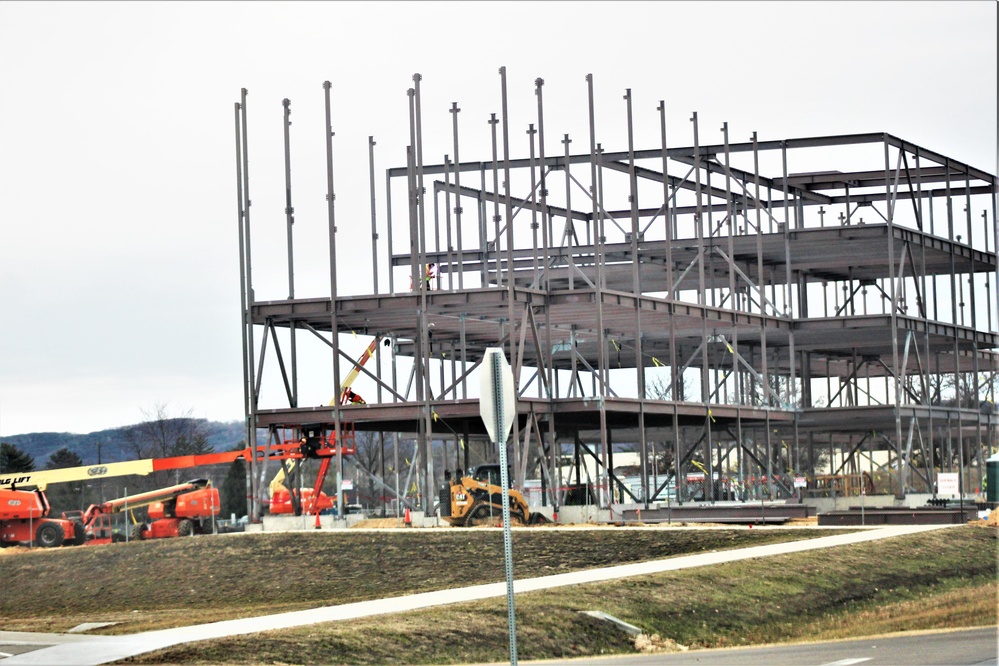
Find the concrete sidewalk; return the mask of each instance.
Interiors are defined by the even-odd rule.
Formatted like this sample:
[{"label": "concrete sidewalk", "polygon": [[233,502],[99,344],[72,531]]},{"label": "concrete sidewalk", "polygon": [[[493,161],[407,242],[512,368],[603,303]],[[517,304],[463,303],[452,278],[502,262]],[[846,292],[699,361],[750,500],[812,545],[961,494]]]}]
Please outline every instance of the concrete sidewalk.
[{"label": "concrete sidewalk", "polygon": [[[3,666],[34,665],[88,666],[106,663],[183,643],[419,609],[435,606],[506,596],[506,583],[494,583],[285,613],[120,636],[77,636],[78,640],[54,645],[0,660]],[[951,525],[918,525],[914,526],[895,526],[862,530],[853,533],[733,550],[719,551],[640,563],[600,568],[514,581],[514,592],[520,593],[656,573],[852,544],[945,528]],[[0,631],[0,645],[13,633]]]}]

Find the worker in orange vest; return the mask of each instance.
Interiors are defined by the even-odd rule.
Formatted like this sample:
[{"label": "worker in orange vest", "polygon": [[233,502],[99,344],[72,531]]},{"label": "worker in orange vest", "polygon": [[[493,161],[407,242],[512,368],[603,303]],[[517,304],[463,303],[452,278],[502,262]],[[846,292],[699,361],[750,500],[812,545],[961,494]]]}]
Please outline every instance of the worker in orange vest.
[{"label": "worker in orange vest", "polygon": [[366,404],[366,402],[360,395],[353,391],[349,388],[344,390],[343,398],[341,404]]}]

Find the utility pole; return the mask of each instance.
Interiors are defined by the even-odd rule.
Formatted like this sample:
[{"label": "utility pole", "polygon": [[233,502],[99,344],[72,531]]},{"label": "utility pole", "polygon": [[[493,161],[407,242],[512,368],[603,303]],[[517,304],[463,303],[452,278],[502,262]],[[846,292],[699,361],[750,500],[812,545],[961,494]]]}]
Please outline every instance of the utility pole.
[{"label": "utility pole", "polygon": [[[101,504],[105,503],[104,502],[103,487],[103,481],[102,477],[99,477],[99,499]],[[102,462],[101,452],[102,442],[96,442],[97,452],[97,460],[99,466]]]}]

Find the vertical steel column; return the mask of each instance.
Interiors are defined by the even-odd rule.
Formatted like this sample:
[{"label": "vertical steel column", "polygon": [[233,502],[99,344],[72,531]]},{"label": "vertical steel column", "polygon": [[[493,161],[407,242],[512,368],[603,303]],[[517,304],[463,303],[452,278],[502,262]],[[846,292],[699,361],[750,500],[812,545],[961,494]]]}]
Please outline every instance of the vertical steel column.
[{"label": "vertical steel column", "polygon": [[[530,201],[531,208],[532,250],[533,269],[532,273],[531,288],[539,288],[540,278],[538,231],[539,226],[538,219],[538,207],[537,190],[538,186],[536,168],[536,157],[535,136],[537,132],[534,124],[530,123],[527,132],[529,139],[529,165],[531,190]],[[539,397],[541,397],[542,384],[539,380]]]},{"label": "vertical steel column", "polygon": [[671,413],[672,419],[673,443],[674,479],[676,498],[682,503],[682,494],[680,444],[680,430],[677,405],[682,378],[678,373],[676,342],[675,301],[677,296],[674,283],[674,263],[672,257],[672,242],[678,235],[669,204],[670,200],[668,166],[668,154],[666,112],[665,100],[660,100],[657,109],[660,113],[661,148],[662,156],[665,238],[667,289],[667,296],[671,315],[669,337],[670,400],[674,403]]},{"label": "vertical steel column", "polygon": [[[679,424],[678,407],[678,399],[673,395],[673,403],[671,411],[672,421],[674,477],[676,499],[682,505],[682,498],[685,491],[686,479],[681,470],[681,429]],[[673,371],[675,374],[675,364]]]},{"label": "vertical steel column", "polygon": [[772,428],[769,408],[765,413],[766,436],[765,438],[766,460],[766,467],[765,471],[767,482],[768,497],[772,499],[774,495],[773,470],[773,457]]},{"label": "vertical steel column", "polygon": [[647,399],[642,334],[641,307],[641,297],[643,293],[639,263],[639,237],[640,233],[637,172],[635,162],[634,135],[631,88],[626,90],[624,98],[626,102],[629,167],[629,186],[631,209],[632,236],[631,240],[633,289],[635,297],[635,352],[638,393],[638,420],[639,442],[641,454],[642,497],[644,508],[648,508],[649,497],[648,486],[648,443],[646,437],[644,413]]},{"label": "vertical steel column", "polygon": [[892,187],[889,138],[886,133],[883,143],[884,147],[887,214],[888,265],[890,309],[890,323],[892,343],[892,372],[895,379],[893,408],[895,427],[896,468],[899,481],[898,491],[896,496],[899,500],[905,497],[906,489],[903,483],[907,470],[903,470],[903,465],[908,465],[908,460],[904,460],[902,445],[901,407],[903,386],[902,379],[903,368],[899,366],[897,303],[897,294],[894,240],[894,208],[892,194]]},{"label": "vertical steel column", "polygon": [[[385,435],[384,431],[379,431],[379,451],[380,473],[379,482],[381,480],[382,488],[388,489],[388,484],[385,483],[386,477],[385,452]],[[383,493],[381,504],[381,517],[385,518],[387,514],[387,508],[384,494]]]},{"label": "vertical steel column", "polygon": [[491,113],[488,122],[491,132],[492,162],[492,175],[493,179],[492,190],[493,214],[492,218],[493,226],[493,243],[492,262],[495,267],[496,281],[496,286],[503,286],[503,278],[500,265],[500,223],[501,217],[499,213],[499,186],[497,132],[496,126],[499,122],[495,113]]},{"label": "vertical steel column", "polygon": [[[957,275],[957,267],[954,247],[955,237],[953,206],[953,195],[951,189],[951,171],[949,159],[945,159],[946,185],[946,206],[948,237],[952,244],[950,248],[950,272],[951,322],[956,328],[958,324],[958,283],[960,279]],[[955,403],[960,409],[960,371],[959,342],[956,335],[953,340],[954,372]],[[963,439],[961,431],[961,412],[958,408],[958,441],[959,495],[963,501]],[[950,445],[953,434],[950,416],[948,412],[948,453],[946,457],[948,470],[953,469],[953,450]]]},{"label": "vertical steel column", "polygon": [[[929,296],[927,290],[926,243],[922,243],[919,282],[919,315],[926,332],[923,337],[924,355],[926,362],[920,376],[923,388],[922,394],[924,404],[931,407],[928,411],[927,433],[929,442],[929,453],[928,460],[924,453],[924,463],[929,490],[932,492],[934,482],[933,473],[934,468],[933,423],[935,411],[932,410],[930,352],[930,330],[929,309],[926,302]],[[920,149],[916,145],[913,150],[916,178],[916,213],[919,229],[923,231],[923,205],[922,178]],[[930,216],[932,220],[932,203],[930,202]],[[935,282],[935,277],[931,279]]]},{"label": "vertical steel column", "polygon": [[390,294],[395,293],[394,284],[394,269],[392,261],[393,242],[392,223],[392,205],[391,198],[392,182],[390,170],[386,170],[385,196],[386,202],[386,227],[387,245],[386,252],[388,272],[388,290]]},{"label": "vertical steel column", "polygon": [[[721,130],[723,134],[725,167],[726,212],[728,231],[728,251],[729,297],[733,318],[737,320],[738,305],[735,278],[735,254],[734,250],[735,212],[733,207],[732,196],[728,123],[724,122]],[[732,374],[737,405],[743,404],[744,400],[740,378],[739,363],[739,327],[735,324],[732,335]],[[736,417],[737,439],[736,447],[738,472],[741,480],[742,426],[742,410],[737,408]]]},{"label": "vertical steel column", "polygon": [[[672,256],[672,242],[677,235],[670,208],[670,200],[668,166],[668,156],[666,122],[666,108],[664,100],[660,100],[657,109],[660,113],[661,146],[662,154],[664,212],[667,297],[671,302],[670,307],[672,311],[676,297],[674,290],[674,264]],[[670,399],[676,402],[678,394],[677,360],[676,355],[675,324],[671,316],[670,321],[670,388]]]},{"label": "vertical steel column", "polygon": [[558,489],[561,485],[560,446],[556,434],[554,400],[558,394],[553,385],[555,374],[553,358],[551,354],[552,344],[550,319],[551,295],[548,269],[550,265],[549,253],[551,233],[551,222],[547,202],[547,163],[545,157],[543,110],[543,88],[544,82],[542,78],[535,78],[535,92],[537,100],[538,153],[540,166],[539,182],[540,188],[542,238],[544,258],[543,272],[544,276],[543,283],[538,285],[545,291],[544,319],[545,323],[545,350],[539,350],[539,354],[548,354],[546,369],[549,391],[548,401],[549,416],[547,420],[552,478],[557,480],[553,485],[552,496],[553,508],[556,514],[560,508],[561,498]]},{"label": "vertical steel column", "polygon": [[[460,110],[456,102],[452,102],[451,108],[453,131],[453,149],[455,169],[455,206],[454,211],[455,217],[457,252],[457,261],[459,269],[458,278],[458,288],[463,290],[463,275],[464,271],[461,215],[463,211],[461,204],[461,189],[460,180],[461,166],[459,154],[458,131],[458,114]],[[463,358],[463,373],[465,371]]]},{"label": "vertical steel column", "polygon": [[[511,186],[508,106],[506,72],[505,66],[499,68],[501,84],[501,102],[504,182],[506,243],[507,247],[507,277],[509,334],[508,347],[509,360],[512,366],[515,399],[519,401],[521,364],[518,360],[515,309],[515,280],[513,218],[511,194]],[[513,436],[512,462],[515,473],[514,485],[519,488],[523,488],[525,479],[521,467],[521,454],[520,447],[516,445],[517,437]],[[514,420],[514,433],[518,433],[518,421]],[[497,271],[499,268],[499,257],[497,253]],[[528,452],[525,448],[524,455],[527,458]],[[497,237],[497,250],[499,246]]]},{"label": "vertical steel column", "polygon": [[431,515],[433,509],[435,482],[433,451],[433,437],[430,401],[431,397],[430,382],[430,352],[427,309],[428,301],[427,291],[429,287],[423,273],[426,263],[425,220],[425,190],[423,176],[421,100],[420,82],[423,76],[417,73],[413,75],[415,121],[414,152],[416,160],[418,233],[419,265],[421,273],[420,286],[420,311],[418,316],[419,342],[415,359],[417,369],[417,398],[422,404],[422,446],[425,452],[424,499],[424,512]]},{"label": "vertical steel column", "polygon": [[709,398],[709,389],[707,343],[706,302],[704,255],[703,220],[702,195],[700,177],[700,157],[697,113],[693,112],[691,120],[693,128],[694,150],[694,167],[693,171],[695,187],[695,237],[697,241],[698,281],[698,302],[702,325],[702,333],[701,354],[702,358],[701,377],[701,401],[707,405]]},{"label": "vertical steel column", "polygon": [[[250,208],[248,156],[246,99],[248,92],[246,88],[242,88],[240,105],[242,134],[243,184],[243,234],[245,241],[245,260],[246,300],[244,305],[245,329],[247,333],[247,342],[248,356],[245,360],[248,368],[248,377],[249,399],[248,410],[249,446],[256,447],[256,419],[258,400],[254,368],[255,350],[253,335],[252,310],[255,301],[252,283],[252,260],[250,230]],[[253,522],[259,522],[262,510],[261,485],[256,474],[254,463],[251,459],[250,465],[252,478],[250,491],[253,497],[252,506],[248,507]],[[261,465],[266,470],[266,460]]]},{"label": "vertical steel column", "polygon": [[[788,185],[787,142],[782,139],[781,144],[783,178],[784,210],[784,228],[783,232],[786,274],[785,301],[785,307],[789,317],[794,321],[795,315],[792,294],[792,264],[790,244],[790,220],[788,214],[788,198],[789,194]],[[796,373],[796,356],[793,327],[790,326],[788,340],[789,374],[789,388],[788,395],[790,409],[797,409],[798,395]],[[798,452],[798,437],[797,424],[798,420],[796,415],[793,422],[794,455],[796,459]],[[794,460],[792,466],[797,471],[798,460]],[[789,458],[792,457],[789,450]]]},{"label": "vertical steel column", "polygon": [[[548,170],[545,154],[543,110],[543,90],[544,80],[538,77],[535,81],[535,92],[538,102],[537,124],[538,128],[538,151],[540,166],[540,198],[542,213],[542,237],[544,257],[544,291],[549,292],[549,282],[548,269],[550,265],[551,229],[551,217],[547,202],[548,191],[547,186],[547,176]],[[552,377],[549,375],[549,387],[552,383]],[[549,334],[548,348],[551,348]]]},{"label": "vertical steel column", "polygon": [[[375,177],[374,148],[376,144],[372,135],[368,137],[369,159],[369,182],[370,204],[371,228],[372,264],[373,293],[378,295],[379,291],[378,276],[377,243],[379,236],[377,229],[376,204]],[[379,386],[379,396],[381,389]]]},{"label": "vertical steel column", "polygon": [[[368,138],[369,156],[369,183],[371,226],[373,294],[379,294],[377,250],[377,243],[379,236],[377,229],[375,177],[374,147],[376,143],[372,135]],[[376,397],[378,404],[383,401],[381,347],[380,340],[375,351],[375,360],[376,372],[378,380],[376,386]],[[381,433],[383,464],[384,466],[384,434]]]},{"label": "vertical steel column", "polygon": [[[994,175],[991,184],[992,224],[992,246],[995,252],[999,253],[999,196],[997,196],[999,180]],[[993,362],[991,370],[991,377],[989,387],[989,398],[994,408],[996,400],[995,390],[997,373],[999,375],[999,358],[993,357]],[[996,428],[994,424],[992,414],[987,417],[988,425],[990,453],[996,441]],[[996,297],[996,314],[999,315],[999,264],[995,272],[995,291],[989,294],[989,298]],[[990,330],[999,330],[999,324],[994,323],[990,313],[988,326]],[[988,231],[986,231],[986,250],[988,250]],[[999,167],[999,160],[996,165]]]},{"label": "vertical steel column", "polygon": [[[605,329],[603,321],[603,291],[606,287],[603,260],[604,231],[602,209],[602,191],[598,184],[598,160],[599,146],[595,140],[595,124],[593,79],[592,74],[587,74],[585,78],[587,83],[591,176],[591,200],[594,217],[596,253],[595,259],[596,271],[595,297],[597,312],[597,332],[598,366],[597,370],[599,389],[597,400],[601,438],[601,453],[603,457],[609,485],[610,481],[610,468],[606,466],[608,460],[612,459],[607,421],[606,405],[608,373],[606,358],[606,348]],[[566,171],[568,179],[568,143],[566,143]],[[572,214],[567,202],[567,216]]]},{"label": "vertical steel column", "polygon": [[[735,211],[733,207],[732,196],[728,123],[724,122],[721,130],[723,134],[725,167],[726,212],[728,231],[728,253],[729,299],[733,316],[738,310],[735,275],[734,224]],[[732,375],[735,379],[737,405],[743,402],[738,381],[739,373],[738,352],[738,326],[733,326],[732,353]]]},{"label": "vertical steel column", "polygon": [[393,467],[395,478],[396,512],[396,518],[400,517],[400,505],[405,496],[400,491],[400,478],[399,455],[399,432],[393,432]]},{"label": "vertical steel column", "polygon": [[[338,293],[337,282],[335,199],[333,163],[333,132],[331,118],[330,82],[326,80],[323,84],[325,103],[325,138],[327,165],[327,201],[331,299],[330,307],[331,323],[331,343],[333,359],[333,382],[338,395],[341,382],[339,367],[339,353],[337,306],[337,297]],[[336,467],[337,519],[343,519],[344,513],[342,484],[343,478],[342,432],[340,400],[333,400],[334,435],[336,446]]]},{"label": "vertical steel column", "polygon": [[[514,321],[513,299],[514,289],[514,242],[512,200],[511,201],[509,128],[506,68],[500,66],[499,71],[501,82],[501,108],[502,120],[503,164],[504,179],[503,188],[505,200],[505,223],[507,248],[507,284],[509,291],[509,317],[511,321],[511,329],[509,355],[511,362],[516,358],[516,345],[513,333]],[[519,374],[520,368],[514,368],[515,389],[519,392]]]},{"label": "vertical steel column", "polygon": [[[250,325],[250,317],[247,308],[247,292],[246,255],[244,233],[244,222],[245,214],[243,194],[242,159],[241,103],[235,102],[236,175],[240,281],[240,306],[243,380],[244,422],[245,440],[250,448],[255,446],[254,434],[255,426],[251,418],[252,412],[250,398],[252,384],[249,376],[252,371],[252,360],[248,343],[248,329]],[[256,515],[253,511],[255,497],[253,493],[255,464],[255,455],[245,465],[247,497],[247,511],[252,520]],[[98,445],[98,459],[100,459],[100,450]],[[243,98],[245,101],[245,89]]]},{"label": "vertical steel column", "polygon": [[705,279],[705,253],[702,198],[700,175],[701,170],[697,113],[693,112],[691,120],[693,127],[694,150],[695,206],[695,233],[697,241],[698,281],[698,303],[700,307],[701,331],[701,400],[707,413],[705,417],[704,460],[708,467],[706,499],[715,500],[714,485],[711,478],[712,462],[712,453],[709,378],[708,342],[706,286]]},{"label": "vertical steel column", "polygon": [[423,268],[420,264],[420,242],[417,207],[420,194],[417,189],[415,169],[415,147],[413,143],[415,139],[415,89],[411,88],[406,91],[409,99],[410,123],[410,144],[407,148],[407,181],[409,212],[409,228],[410,268],[411,272],[410,291],[418,293],[424,277]]},{"label": "vertical steel column", "polygon": [[[565,255],[569,260],[567,269],[568,279],[568,288],[572,291],[575,287],[575,263],[572,258],[572,248],[575,237],[574,221],[572,216],[571,197],[571,168],[570,145],[572,141],[569,134],[564,134],[562,142],[565,148],[563,165],[565,177],[565,194],[566,200],[565,225],[560,243],[566,242]],[[576,376],[574,371],[572,378],[573,382]],[[573,348],[573,355],[576,349]],[[575,364],[575,355],[573,357]]]},{"label": "vertical steel column", "polygon": [[[444,170],[445,219],[446,239],[446,260],[448,268],[448,275],[447,290],[453,290],[454,286],[454,272],[455,265],[453,259],[453,252],[454,244],[452,236],[452,223],[451,192],[450,187],[451,173],[453,165],[448,155],[445,155]],[[461,196],[456,194],[456,198]]]},{"label": "vertical steel column", "polygon": [[605,242],[602,191],[598,188],[597,165],[597,147],[595,136],[594,91],[592,74],[587,74],[589,129],[591,178],[591,195],[593,216],[595,227],[596,305],[598,360],[599,407],[602,412],[606,409],[604,400],[607,396],[607,375],[605,331],[603,317],[603,291],[606,287],[606,280],[604,264],[604,246]]},{"label": "vertical steel column", "polygon": [[[999,255],[999,177],[994,176],[991,185],[992,192],[991,197],[992,228],[991,228],[994,251]],[[999,262],[997,262],[997,267],[994,273],[995,283],[995,291],[991,292],[990,296],[996,299],[996,308],[997,320],[993,320],[990,315],[988,327],[993,327],[992,330],[999,330]],[[993,366],[993,372],[999,372],[999,367]]]},{"label": "vertical steel column", "polygon": [[[439,254],[440,250],[440,235],[439,196],[440,190],[437,186],[437,183],[434,183],[432,196],[433,210],[434,246],[433,250],[435,254]],[[433,288],[433,282],[427,277],[428,288]],[[439,276],[442,270],[440,264],[437,267],[437,275]],[[449,157],[445,154],[445,163]],[[439,285],[439,278],[438,276],[437,280]],[[424,269],[428,268],[425,265]]]},{"label": "vertical steel column", "polygon": [[[969,291],[971,306],[971,325],[973,337],[972,350],[973,369],[972,374],[972,387],[974,402],[971,406],[980,415],[979,354],[977,320],[977,303],[975,282],[976,280],[975,261],[973,252],[969,252]],[[974,248],[973,238],[970,184],[972,175],[966,171],[965,188],[965,207],[969,250]],[[982,450],[981,416],[976,416],[975,454],[979,475],[978,487],[981,488],[981,481],[985,471]]]},{"label": "vertical steel column", "polygon": [[[984,282],[986,293],[986,330],[994,330],[993,325],[992,310],[993,302],[992,294],[990,290],[990,273],[986,272]],[[984,209],[982,212],[983,232],[983,237],[985,244],[985,253],[990,252],[989,247],[989,234],[988,213]]]},{"label": "vertical steel column", "polygon": [[[286,205],[285,209],[287,233],[287,247],[289,300],[294,300],[294,281],[293,238],[294,211],[291,192],[290,122],[290,100],[286,98],[283,100],[284,116],[283,128],[284,134],[285,183]],[[293,408],[298,406],[298,400],[296,332],[296,322],[292,319],[290,326],[291,402]]]},{"label": "vertical steel column", "polygon": [[485,167],[485,163],[479,162],[480,182],[480,187],[477,198],[477,215],[479,242],[480,264],[480,287],[485,288],[488,284],[487,270],[488,262],[488,246],[486,226],[485,211],[486,202],[484,196],[486,190]]}]

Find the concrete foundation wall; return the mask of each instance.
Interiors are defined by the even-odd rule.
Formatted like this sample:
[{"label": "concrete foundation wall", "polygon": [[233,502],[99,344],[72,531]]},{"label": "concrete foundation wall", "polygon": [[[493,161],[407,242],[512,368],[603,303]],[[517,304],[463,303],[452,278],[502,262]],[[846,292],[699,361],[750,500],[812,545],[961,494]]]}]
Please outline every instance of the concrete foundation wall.
[{"label": "concrete foundation wall", "polygon": [[[279,532],[309,530],[315,530],[315,516],[309,515],[298,516],[290,515],[267,515],[262,518],[262,522],[256,525],[247,525],[246,532]],[[337,516],[329,515],[320,515],[320,529],[324,530],[348,528],[367,518],[362,514],[348,514],[341,520]]]},{"label": "concrete foundation wall", "polygon": [[893,495],[878,495],[825,498],[806,498],[803,503],[816,509],[817,514],[832,511],[848,510],[852,507],[864,506],[868,508],[901,506],[915,508],[926,506],[928,501],[932,498],[932,494],[927,493],[907,494],[904,499],[898,499]]},{"label": "concrete foundation wall", "polygon": [[[562,524],[580,524],[609,522],[611,519],[610,510],[600,509],[593,505],[586,505],[584,506],[570,506],[560,507],[558,522]],[[550,512],[550,508],[544,507],[536,507],[540,512],[547,508]],[[551,517],[549,512],[548,516]]]}]

